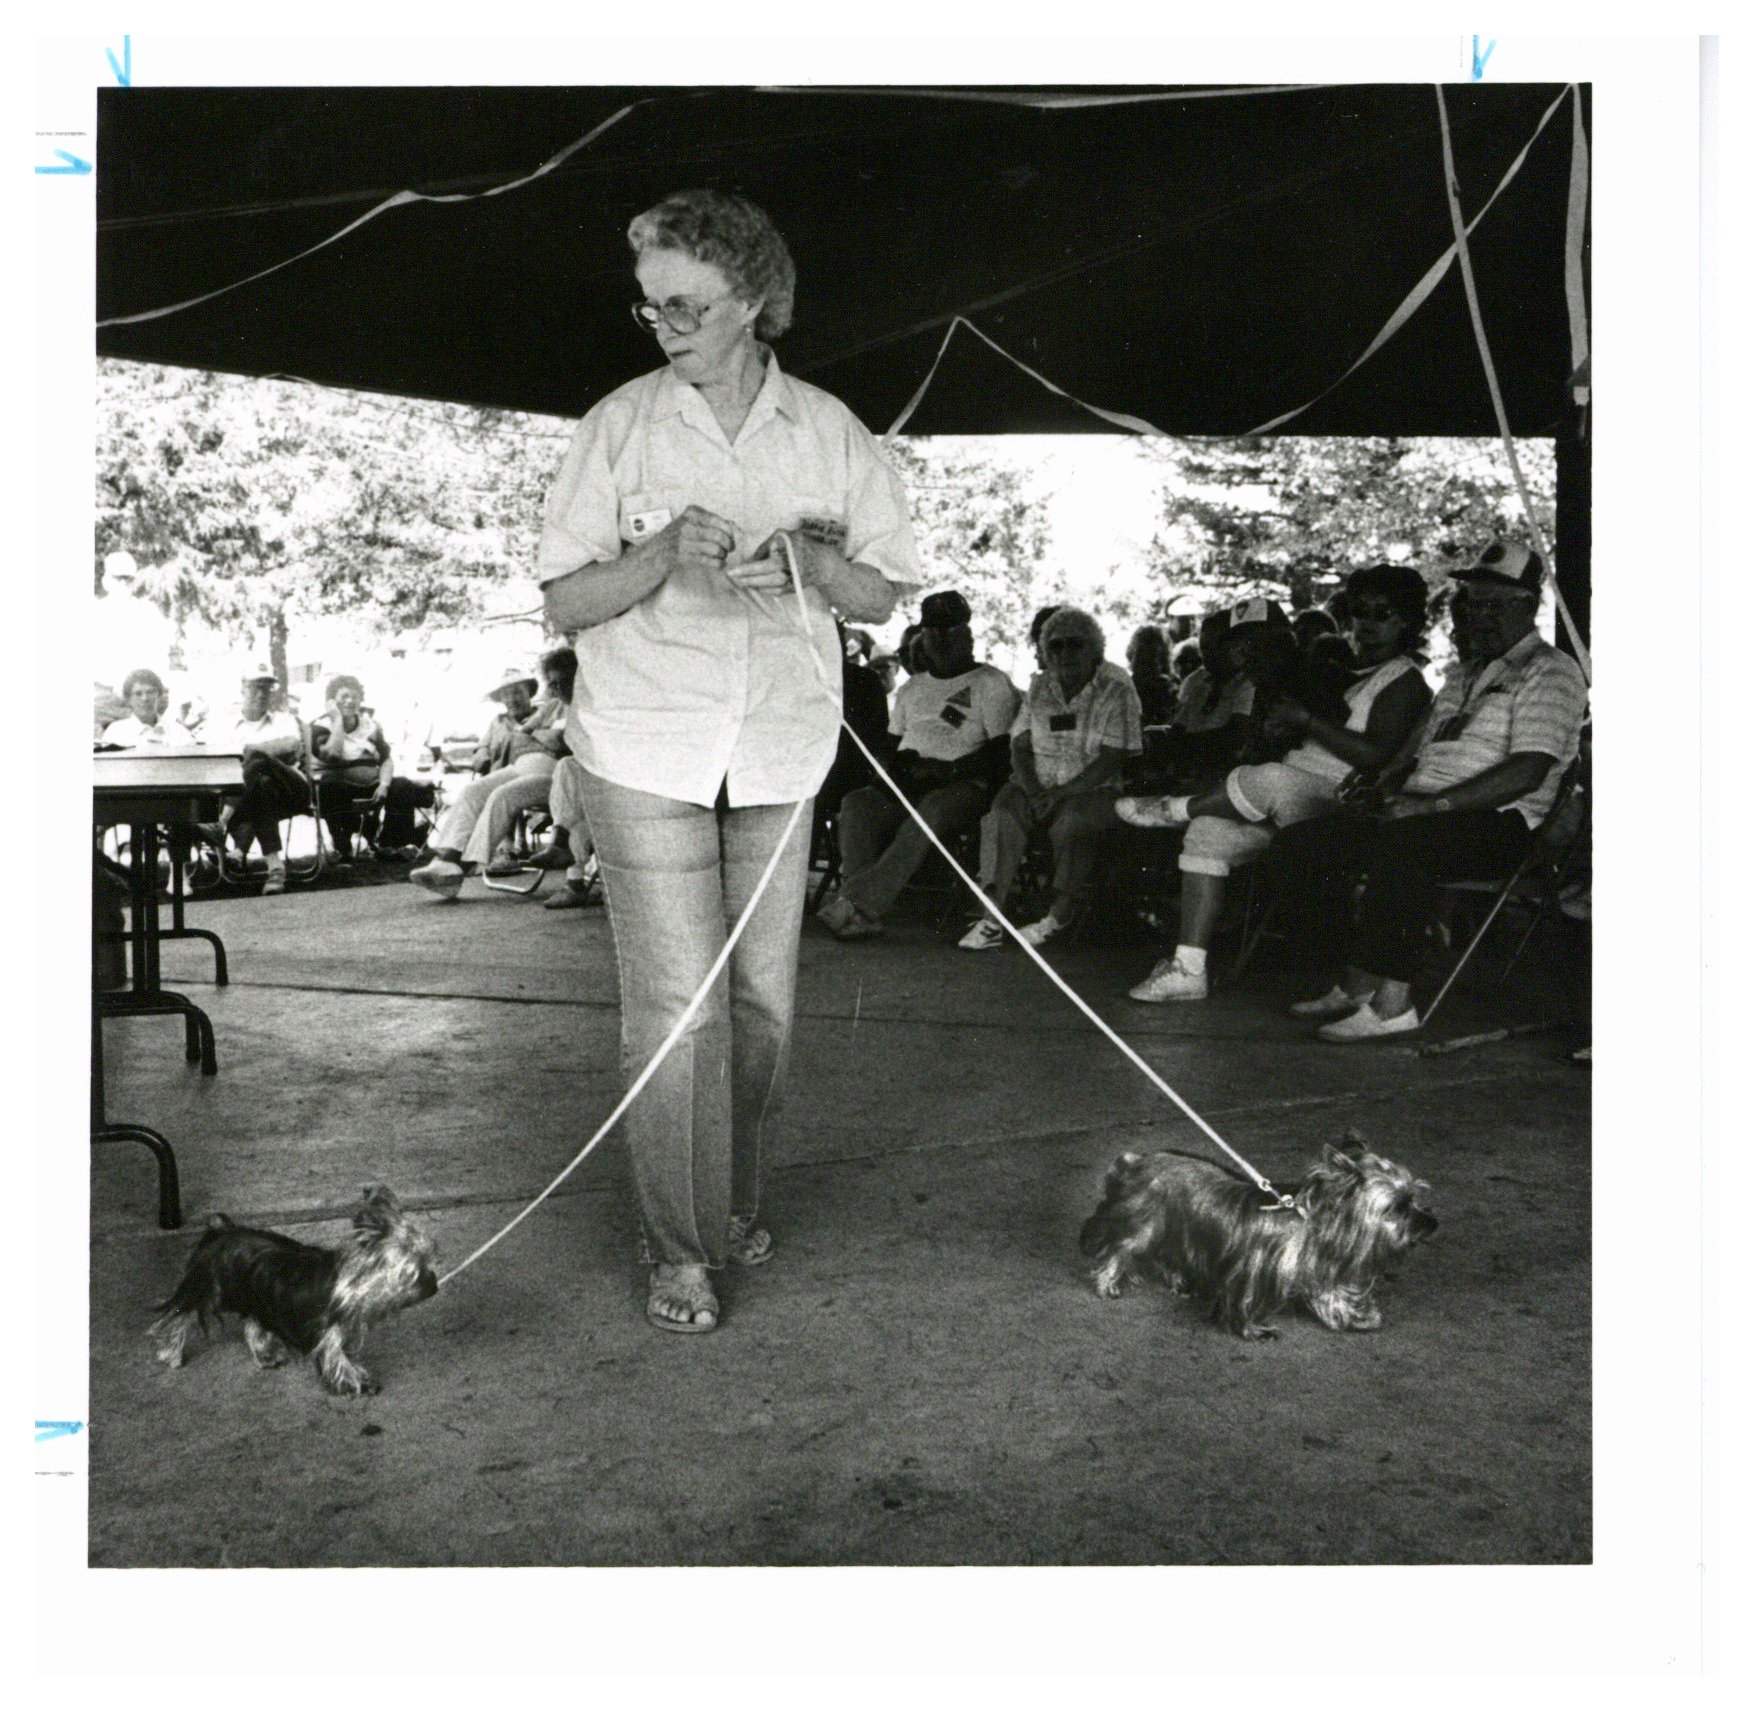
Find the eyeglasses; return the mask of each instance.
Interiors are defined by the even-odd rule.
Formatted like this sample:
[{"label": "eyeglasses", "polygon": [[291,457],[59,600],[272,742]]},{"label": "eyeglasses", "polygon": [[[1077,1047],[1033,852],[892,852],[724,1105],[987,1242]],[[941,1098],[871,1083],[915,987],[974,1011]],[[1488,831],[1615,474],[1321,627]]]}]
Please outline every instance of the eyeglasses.
[{"label": "eyeglasses", "polygon": [[661,322],[675,333],[687,335],[698,330],[706,313],[719,303],[730,300],[731,292],[722,297],[703,304],[696,304],[682,298],[672,298],[659,305],[644,300],[631,306],[631,311],[637,323],[649,331],[656,332]]},{"label": "eyeglasses", "polygon": [[1355,624],[1362,622],[1386,622],[1395,620],[1399,615],[1394,608],[1386,604],[1366,605],[1360,604],[1350,607],[1348,614],[1348,623]]}]

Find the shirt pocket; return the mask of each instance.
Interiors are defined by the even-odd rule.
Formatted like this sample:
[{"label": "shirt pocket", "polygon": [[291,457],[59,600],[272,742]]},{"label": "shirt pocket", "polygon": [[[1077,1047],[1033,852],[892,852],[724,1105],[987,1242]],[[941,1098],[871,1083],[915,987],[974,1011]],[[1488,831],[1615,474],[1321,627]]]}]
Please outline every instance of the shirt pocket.
[{"label": "shirt pocket", "polygon": [[676,489],[650,489],[621,496],[618,502],[618,529],[620,538],[625,545],[637,545],[653,537],[675,520],[685,508]]}]

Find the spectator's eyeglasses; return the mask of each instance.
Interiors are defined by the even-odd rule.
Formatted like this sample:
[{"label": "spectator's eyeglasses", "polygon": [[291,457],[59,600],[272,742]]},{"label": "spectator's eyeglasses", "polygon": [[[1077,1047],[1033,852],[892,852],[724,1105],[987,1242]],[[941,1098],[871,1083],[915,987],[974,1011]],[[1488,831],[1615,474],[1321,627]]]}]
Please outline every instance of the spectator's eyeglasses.
[{"label": "spectator's eyeglasses", "polygon": [[661,323],[676,333],[686,335],[698,330],[706,313],[718,304],[729,300],[733,294],[729,293],[722,297],[700,305],[681,298],[670,299],[661,304],[642,301],[631,306],[631,311],[636,321],[648,331],[656,332]]},{"label": "spectator's eyeglasses", "polygon": [[1059,637],[1045,643],[1045,651],[1050,654],[1069,651],[1082,651],[1090,645],[1084,638],[1074,637]]},{"label": "spectator's eyeglasses", "polygon": [[1394,608],[1386,604],[1355,605],[1350,608],[1348,614],[1348,624],[1355,624],[1362,622],[1393,622],[1399,615]]}]

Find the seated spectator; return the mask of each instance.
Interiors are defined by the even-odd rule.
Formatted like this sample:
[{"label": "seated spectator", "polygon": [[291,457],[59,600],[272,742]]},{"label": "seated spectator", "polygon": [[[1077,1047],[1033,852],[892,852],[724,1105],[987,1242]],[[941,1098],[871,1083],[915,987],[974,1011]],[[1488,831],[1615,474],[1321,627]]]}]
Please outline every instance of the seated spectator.
[{"label": "seated spectator", "polygon": [[1338,810],[1340,787],[1354,772],[1373,775],[1400,752],[1430,705],[1431,695],[1412,655],[1424,632],[1427,602],[1424,579],[1410,566],[1379,564],[1356,571],[1347,582],[1359,671],[1344,695],[1346,717],[1338,722],[1286,695],[1268,708],[1268,721],[1296,733],[1297,742],[1282,759],[1234,768],[1220,784],[1190,797],[1124,798],[1115,805],[1121,818],[1134,825],[1187,825],[1178,863],[1181,873],[1181,921],[1177,949],[1128,995],[1141,1003],[1204,999],[1208,995],[1206,960],[1230,872],[1260,855],[1280,828]]},{"label": "seated spectator", "polygon": [[1127,646],[1127,667],[1140,702],[1142,722],[1147,726],[1167,726],[1173,717],[1176,705],[1176,691],[1170,675],[1169,645],[1163,631],[1154,625],[1143,625],[1135,631]]},{"label": "seated spectator", "polygon": [[286,873],[279,821],[311,810],[311,788],[304,769],[307,753],[306,736],[297,718],[289,712],[272,710],[270,702],[279,680],[267,665],[254,665],[242,679],[242,704],[231,730],[220,739],[237,745],[242,757],[243,793],[223,808],[220,821],[199,827],[208,840],[222,846],[227,836],[246,861],[251,844],[258,841],[268,864],[263,894],[284,892]]},{"label": "seated spectator", "polygon": [[[883,680],[873,668],[863,663],[856,648],[844,649],[842,711],[844,722],[886,766],[893,747],[889,732],[889,703]],[[849,792],[878,782],[865,755],[844,728],[831,769],[815,798],[815,813],[819,821],[837,820],[841,806]]]},{"label": "seated spectator", "polygon": [[[1295,1015],[1332,1019],[1318,1031],[1325,1041],[1348,1043],[1413,1032],[1421,1025],[1409,994],[1430,926],[1437,917],[1439,884],[1460,879],[1501,879],[1515,868],[1554,803],[1563,773],[1577,755],[1588,690],[1578,663],[1540,638],[1534,625],[1543,584],[1542,561],[1525,546],[1499,541],[1453,579],[1460,586],[1450,605],[1458,655],[1431,707],[1423,737],[1400,769],[1405,781],[1371,814],[1346,813],[1296,826],[1282,835],[1280,852],[1296,882],[1314,949],[1345,965],[1340,979],[1321,997],[1293,1006]],[[1359,874],[1365,878],[1354,915],[1351,903]]]},{"label": "seated spectator", "polygon": [[1320,607],[1310,607],[1292,613],[1290,620],[1294,638],[1300,651],[1307,653],[1312,643],[1320,636],[1336,636],[1340,634],[1340,625],[1328,611]]},{"label": "seated spectator", "polygon": [[514,668],[488,694],[502,706],[478,746],[472,765],[477,775],[446,805],[429,842],[430,861],[410,874],[410,880],[445,900],[456,900],[469,865],[485,869],[510,832],[518,812],[547,804],[551,779],[565,746],[564,729],[576,678],[577,658],[571,648],[558,648],[543,657],[542,668],[546,682]]},{"label": "seated spectator", "polygon": [[544,903],[545,910],[579,909],[603,903],[601,878],[589,827],[583,783],[584,768],[569,754],[558,761],[550,783],[549,810],[572,855],[572,865],[568,868],[563,889]]},{"label": "seated spectator", "polygon": [[1251,721],[1255,694],[1252,681],[1238,669],[1238,663],[1227,643],[1231,615],[1227,609],[1208,614],[1200,623],[1197,642],[1201,664],[1181,685],[1164,756],[1172,779],[1181,783],[1210,782],[1240,762],[1255,731]]},{"label": "seated spectator", "polygon": [[1188,678],[1202,665],[1198,641],[1185,641],[1175,648],[1172,656],[1173,676],[1178,705],[1182,688]]},{"label": "seated spectator", "polygon": [[870,663],[870,669],[880,680],[886,699],[893,694],[901,677],[902,667],[898,656],[893,653],[882,653],[874,656]]},{"label": "seated spectator", "polygon": [[[1113,804],[1123,767],[1142,748],[1139,696],[1124,671],[1104,671],[1104,634],[1094,618],[1075,607],[1057,609],[1044,624],[1040,644],[1049,666],[1035,676],[1012,733],[1012,779],[997,795],[983,826],[982,888],[1001,910],[1006,906],[1032,830],[1047,829],[1054,851],[1053,897],[1048,914],[1019,930],[1036,947],[1075,922],[1087,904],[1094,880],[1098,839],[1117,822]],[[984,915],[959,942],[967,950],[995,949],[1004,943],[1004,929]]]},{"label": "seated spectator", "polygon": [[[1010,731],[1020,703],[1016,689],[998,668],[975,662],[968,604],[960,593],[944,590],[922,602],[919,646],[926,668],[898,689],[888,727],[898,743],[889,771],[939,838],[945,841],[978,824],[1003,773]],[[850,939],[873,936],[932,846],[886,785],[879,783],[851,791],[842,801],[839,824],[842,876],[839,892],[817,914],[835,937]]]},{"label": "seated spectator", "polygon": [[921,624],[915,623],[905,626],[894,654],[902,670],[910,678],[929,669],[920,647]]},{"label": "seated spectator", "polygon": [[130,672],[123,682],[122,697],[130,711],[109,724],[102,730],[100,740],[108,747],[131,749],[143,747],[190,746],[195,739],[180,724],[165,717],[170,697],[161,679],[152,670],[141,668]]},{"label": "seated spectator", "polygon": [[311,725],[311,746],[320,808],[339,864],[345,866],[354,852],[354,840],[368,814],[377,813],[376,852],[382,860],[402,859],[417,852],[415,810],[434,801],[432,788],[396,774],[392,750],[380,724],[364,707],[364,687],[356,676],[338,675],[325,688],[326,711]]}]

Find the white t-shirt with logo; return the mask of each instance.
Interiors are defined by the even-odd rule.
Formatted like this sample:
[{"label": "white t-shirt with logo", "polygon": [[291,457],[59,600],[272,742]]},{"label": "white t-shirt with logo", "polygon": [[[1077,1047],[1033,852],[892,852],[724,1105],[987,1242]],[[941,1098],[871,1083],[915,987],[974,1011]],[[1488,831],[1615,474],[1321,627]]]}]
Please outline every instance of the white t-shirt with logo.
[{"label": "white t-shirt with logo", "polygon": [[925,671],[908,679],[897,691],[891,709],[890,730],[899,740],[900,747],[934,760],[955,761],[969,756],[993,739],[1009,734],[1022,701],[1019,693],[1005,673],[990,665],[980,663],[967,671],[944,679]]}]

